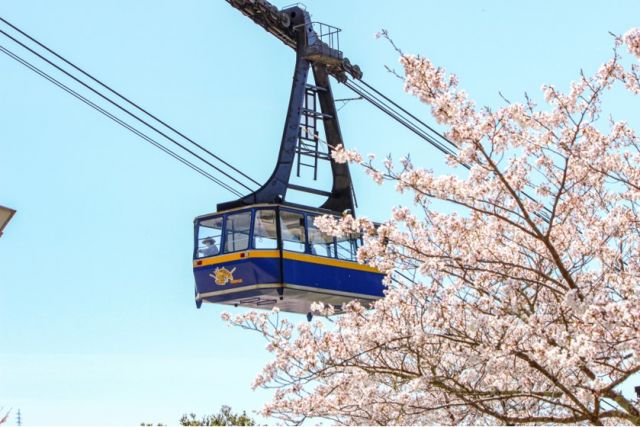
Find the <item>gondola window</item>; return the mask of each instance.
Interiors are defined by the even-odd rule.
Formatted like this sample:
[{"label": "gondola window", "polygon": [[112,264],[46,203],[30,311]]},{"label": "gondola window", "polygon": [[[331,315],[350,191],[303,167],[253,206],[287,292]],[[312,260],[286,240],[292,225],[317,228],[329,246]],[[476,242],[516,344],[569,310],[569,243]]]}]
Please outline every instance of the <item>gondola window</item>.
[{"label": "gondola window", "polygon": [[280,224],[282,237],[283,249],[296,252],[305,252],[305,240],[304,215],[284,210],[280,212]]},{"label": "gondola window", "polygon": [[256,211],[254,227],[254,245],[255,249],[277,249],[277,240],[276,217],[275,210],[271,209],[261,209]]},{"label": "gondola window", "polygon": [[251,218],[251,212],[249,211],[228,215],[226,222],[226,236],[225,251],[226,253],[247,250],[249,246],[249,241]]},{"label": "gondola window", "polygon": [[351,234],[353,235],[340,237],[336,238],[337,244],[337,255],[338,259],[340,259],[352,261],[356,261],[357,255],[358,244],[359,236],[356,234]]},{"label": "gondola window", "polygon": [[198,228],[197,249],[196,257],[200,258],[217,255],[219,254],[222,237],[223,217],[219,216],[201,221]]},{"label": "gondola window", "polygon": [[316,217],[308,214],[307,219],[309,246],[311,254],[335,258],[335,243],[333,237],[319,230],[313,223]]}]

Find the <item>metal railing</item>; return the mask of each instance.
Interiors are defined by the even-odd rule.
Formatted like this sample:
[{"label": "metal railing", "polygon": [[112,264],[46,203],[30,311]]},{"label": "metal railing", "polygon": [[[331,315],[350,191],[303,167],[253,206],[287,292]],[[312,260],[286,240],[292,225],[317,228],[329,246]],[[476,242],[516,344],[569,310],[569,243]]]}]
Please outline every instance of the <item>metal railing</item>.
[{"label": "metal railing", "polygon": [[339,34],[342,30],[340,28],[336,27],[320,22],[315,21],[308,23],[300,24],[294,27],[294,30],[304,26],[307,32],[310,29],[315,32],[320,41],[324,43],[329,47],[337,51],[340,51],[340,47]]}]

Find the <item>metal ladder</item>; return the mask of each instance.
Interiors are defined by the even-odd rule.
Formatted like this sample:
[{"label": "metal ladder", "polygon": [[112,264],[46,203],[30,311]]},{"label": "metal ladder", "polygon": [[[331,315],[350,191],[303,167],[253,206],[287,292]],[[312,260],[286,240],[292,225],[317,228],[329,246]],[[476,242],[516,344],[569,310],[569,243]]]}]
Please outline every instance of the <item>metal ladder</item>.
[{"label": "metal ladder", "polygon": [[[299,133],[296,147],[297,161],[296,176],[301,177],[301,167],[307,167],[312,168],[314,182],[318,177],[318,160],[330,160],[328,149],[326,152],[320,151],[320,141],[318,127],[318,122],[333,117],[318,111],[317,93],[324,88],[306,84],[303,106],[301,112]],[[309,163],[305,163],[304,157],[306,157]]]}]

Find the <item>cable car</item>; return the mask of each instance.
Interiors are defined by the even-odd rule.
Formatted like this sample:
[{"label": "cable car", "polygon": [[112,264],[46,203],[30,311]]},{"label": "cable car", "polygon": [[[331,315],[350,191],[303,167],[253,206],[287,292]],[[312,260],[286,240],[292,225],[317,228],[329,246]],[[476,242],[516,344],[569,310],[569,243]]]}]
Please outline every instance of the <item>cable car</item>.
[{"label": "cable car", "polygon": [[208,302],[262,308],[277,306],[283,311],[307,314],[313,301],[321,301],[339,309],[342,304],[357,299],[367,305],[383,296],[382,274],[376,269],[356,263],[356,252],[361,243],[360,236],[355,235],[337,239],[327,235],[316,228],[313,221],[316,216],[327,213],[318,209],[298,208],[274,204],[263,204],[244,208],[238,208],[196,218],[196,244],[194,254],[194,272],[196,283],[196,301],[198,306],[204,301]]},{"label": "cable car", "polygon": [[[217,212],[195,218],[195,230],[193,260],[196,306],[208,302],[269,309],[276,306],[285,311],[310,315],[311,302],[321,302],[337,307],[354,299],[368,304],[384,296],[383,274],[376,269],[356,263],[356,252],[362,240],[359,235],[337,239],[323,233],[314,226],[314,217],[327,214],[338,217],[345,211],[355,212],[355,196],[348,165],[335,162],[329,152],[343,143],[329,76],[345,83],[348,74],[357,79],[362,77],[361,69],[342,56],[339,45],[337,28],[312,22],[309,13],[297,4],[279,11],[267,1],[228,0],[231,4],[288,45],[296,50],[296,61],[287,115],[276,166],[270,178],[256,191],[237,200],[218,204]],[[290,180],[294,166],[298,177],[302,170],[311,168],[316,181],[319,162],[329,162],[333,183],[330,191],[294,184]],[[286,197],[289,189],[325,198],[318,208],[289,202]],[[314,84],[307,83],[309,71],[313,72]]]}]

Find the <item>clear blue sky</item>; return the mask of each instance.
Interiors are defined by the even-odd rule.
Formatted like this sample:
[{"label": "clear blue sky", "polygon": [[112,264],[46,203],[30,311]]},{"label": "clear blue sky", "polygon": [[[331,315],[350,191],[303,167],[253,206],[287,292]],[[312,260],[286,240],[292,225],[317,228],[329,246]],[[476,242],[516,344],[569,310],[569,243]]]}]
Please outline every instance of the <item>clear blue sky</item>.
[{"label": "clear blue sky", "polygon": [[[191,266],[193,217],[214,210],[217,203],[233,197],[0,53],[0,202],[19,211],[0,240],[0,406],[22,409],[23,425],[136,425],[141,421],[175,424],[183,412],[212,413],[225,403],[238,410],[257,410],[270,393],[250,390],[251,380],[269,357],[259,336],[226,327],[219,318],[222,307],[209,305],[195,310]],[[0,15],[32,34],[259,180],[266,178],[274,166],[288,98],[294,53],[222,0],[151,1],[5,0],[0,3]],[[590,72],[609,55],[612,41],[607,31],[620,33],[639,24],[640,2],[552,1],[526,2],[488,1],[366,1],[310,0],[305,3],[316,19],[343,28],[341,46],[352,62],[361,65],[366,80],[426,118],[428,111],[402,92],[400,82],[385,71],[382,65],[398,66],[390,46],[372,37],[381,27],[387,28],[404,51],[424,54],[459,75],[461,83],[480,104],[498,105],[498,91],[516,101],[525,90],[534,94],[545,81],[565,89],[581,67]],[[442,157],[362,101],[342,108],[340,118],[346,144],[366,152],[410,154],[417,162],[441,170]],[[381,190],[357,171],[355,177],[361,213],[383,220],[398,200],[387,187]],[[12,43],[0,36],[0,44],[23,54]],[[351,96],[342,88],[336,88],[338,96]]]}]

